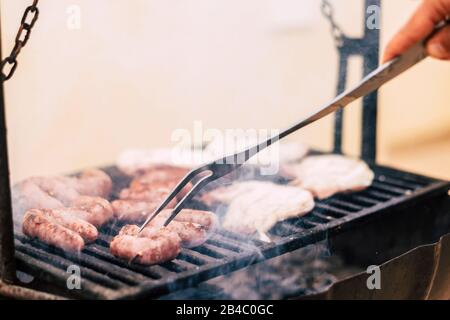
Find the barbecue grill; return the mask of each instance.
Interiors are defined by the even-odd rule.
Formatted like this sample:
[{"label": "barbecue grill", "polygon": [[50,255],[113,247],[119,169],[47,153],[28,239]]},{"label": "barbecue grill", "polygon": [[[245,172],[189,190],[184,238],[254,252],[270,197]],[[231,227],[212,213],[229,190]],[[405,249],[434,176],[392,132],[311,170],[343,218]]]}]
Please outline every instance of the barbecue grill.
[{"label": "barbecue grill", "polygon": [[[195,286],[205,281],[309,245],[326,241],[330,250],[363,265],[379,265],[411,250],[418,259],[423,258],[422,251],[413,251],[417,247],[438,242],[442,236],[450,232],[450,202],[449,195],[450,183],[382,166],[376,164],[376,132],[377,92],[364,98],[362,155],[375,173],[375,179],[371,187],[363,191],[347,194],[342,194],[317,202],[313,211],[306,216],[281,222],[270,230],[271,244],[218,229],[206,243],[193,249],[184,249],[176,259],[166,263],[149,267],[128,263],[111,255],[109,251],[110,240],[121,227],[112,223],[101,229],[99,239],[85,248],[80,254],[70,254],[26,237],[20,232],[19,221],[13,221],[12,215],[4,113],[3,84],[0,89],[0,149],[0,276],[0,295],[8,297],[49,299],[62,298],[119,299],[144,298],[156,298],[168,293]],[[338,93],[345,88],[348,58],[353,55],[361,55],[364,59],[364,74],[377,67],[379,40],[379,30],[366,29],[363,39],[353,39],[342,36],[339,42],[339,70]],[[438,280],[441,288],[450,286],[450,279],[443,277],[431,277],[427,287],[433,298],[450,298],[450,291],[434,289]],[[115,189],[112,198],[116,197],[119,190],[129,184],[129,178],[125,176],[115,167],[109,167],[104,170],[112,177]],[[81,290],[67,290],[67,280],[70,275],[67,271],[70,266],[79,266],[81,280]],[[343,116],[341,112],[336,115],[334,153],[341,153]],[[430,260],[436,275],[448,274],[450,266],[438,260],[439,254]],[[334,286],[320,297],[340,298],[339,289],[346,286],[347,282]],[[29,285],[17,280],[16,271],[30,275],[35,278]],[[380,5],[380,0],[365,0],[365,6]],[[445,246],[441,244],[438,249],[450,251],[450,245]],[[366,297],[354,291],[353,298]],[[192,207],[201,205],[192,201]]]}]

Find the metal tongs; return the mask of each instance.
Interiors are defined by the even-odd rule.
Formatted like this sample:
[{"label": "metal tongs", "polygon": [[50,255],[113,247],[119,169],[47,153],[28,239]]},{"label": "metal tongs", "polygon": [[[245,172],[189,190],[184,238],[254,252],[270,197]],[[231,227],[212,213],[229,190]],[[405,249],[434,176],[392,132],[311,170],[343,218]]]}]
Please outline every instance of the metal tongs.
[{"label": "metal tongs", "polygon": [[259,152],[294,132],[346,106],[352,102],[376,90],[389,81],[401,74],[428,56],[425,47],[428,40],[443,28],[448,25],[450,21],[446,20],[441,22],[430,35],[426,37],[407,50],[404,54],[382,65],[364,78],[363,80],[354,87],[344,92],[303,120],[282,131],[279,135],[273,137],[248,149],[201,166],[190,171],[161,204],[147,219],[140,228],[139,233],[167,206],[188,183],[196,181],[190,190],[175,207],[170,215],[165,222],[164,226],[168,225],[194,196],[205,186],[211,182],[220,178],[234,171],[239,168],[248,160]]}]

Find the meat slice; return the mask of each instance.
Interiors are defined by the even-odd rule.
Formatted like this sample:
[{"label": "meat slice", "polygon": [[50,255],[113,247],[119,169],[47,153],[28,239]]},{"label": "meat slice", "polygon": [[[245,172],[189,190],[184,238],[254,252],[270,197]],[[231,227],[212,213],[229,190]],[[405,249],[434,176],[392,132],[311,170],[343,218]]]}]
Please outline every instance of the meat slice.
[{"label": "meat slice", "polygon": [[339,192],[356,191],[362,190],[370,186],[374,178],[374,174],[363,160],[354,159],[339,155],[321,155],[319,156],[310,156],[306,158],[298,164],[292,164],[285,169],[288,177],[295,179],[291,184],[304,188],[312,192],[314,196],[320,199],[327,198]]},{"label": "meat slice", "polygon": [[27,212],[24,216],[23,226],[22,227],[24,234],[32,238],[36,238],[43,242],[53,246],[58,247],[66,251],[76,253],[81,251],[85,244],[83,238],[77,233],[55,222],[50,218],[46,216],[41,212],[36,210],[32,210]]},{"label": "meat slice", "polygon": [[181,247],[181,240],[177,234],[165,228],[163,228],[150,237],[137,237],[133,235],[124,234],[120,234],[114,238],[110,244],[110,251],[114,256],[128,260],[130,262],[135,262],[146,265],[152,265],[161,263],[172,260],[180,253]]},{"label": "meat slice", "polygon": [[210,198],[218,199],[223,203],[227,204],[226,213],[221,226],[230,231],[251,235],[257,232],[262,236],[278,222],[290,218],[302,216],[306,214],[312,210],[314,206],[314,199],[310,192],[298,187],[278,185],[270,182],[256,181],[248,181],[239,183],[212,191]]},{"label": "meat slice", "polygon": [[80,219],[75,216],[71,214],[70,210],[64,209],[35,209],[28,211],[40,215],[41,215],[51,220],[51,221],[69,229],[75,232],[81,236],[86,243],[94,242],[98,236],[98,231],[95,226],[84,220]]},{"label": "meat slice", "polygon": [[201,195],[199,200],[205,204],[210,207],[221,205],[228,205],[235,199],[239,196],[253,191],[263,186],[267,186],[267,182],[256,181],[247,181],[233,184],[226,186],[221,186],[209,191],[202,194]]}]

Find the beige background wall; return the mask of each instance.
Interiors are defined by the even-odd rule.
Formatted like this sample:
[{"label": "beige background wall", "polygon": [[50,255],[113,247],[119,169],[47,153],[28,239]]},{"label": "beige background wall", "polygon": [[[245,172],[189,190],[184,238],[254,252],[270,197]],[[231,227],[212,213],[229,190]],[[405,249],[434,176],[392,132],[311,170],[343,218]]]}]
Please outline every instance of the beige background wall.
[{"label": "beige background wall", "polygon": [[[319,13],[319,0],[132,0],[41,0],[41,16],[30,41],[20,57],[20,65],[14,79],[6,84],[11,169],[14,181],[33,174],[65,172],[88,166],[112,163],[122,148],[169,146],[171,133],[178,128],[192,128],[193,120],[202,120],[204,127],[227,128],[280,128],[298,119],[333,96],[336,77],[336,55],[329,34],[329,27]],[[427,61],[381,90],[380,133],[380,162],[450,179],[450,63]],[[32,0],[1,0],[3,51],[10,51],[23,10]],[[385,1],[382,28],[383,43],[401,25],[418,1]],[[349,35],[361,34],[362,0],[335,0],[337,19]],[[325,150],[331,146],[331,117],[299,133],[294,138]],[[355,155],[359,138],[359,103],[354,103],[348,111],[346,150]],[[81,10],[81,28],[74,30],[67,27],[70,16],[67,11],[71,5],[78,5]],[[352,61],[351,83],[359,79],[360,61]]]}]

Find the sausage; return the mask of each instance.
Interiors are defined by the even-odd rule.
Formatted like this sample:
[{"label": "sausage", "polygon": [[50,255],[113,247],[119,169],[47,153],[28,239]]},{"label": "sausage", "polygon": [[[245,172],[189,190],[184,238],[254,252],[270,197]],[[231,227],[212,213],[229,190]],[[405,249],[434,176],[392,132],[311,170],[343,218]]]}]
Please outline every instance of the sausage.
[{"label": "sausage", "polygon": [[24,180],[35,184],[39,188],[50,196],[60,201],[66,206],[79,196],[79,194],[76,189],[69,185],[67,182],[69,178],[57,176],[53,176],[51,177],[34,177]]},{"label": "sausage", "polygon": [[[189,170],[185,168],[163,165],[155,166],[148,170],[143,174],[133,179],[130,185],[130,189],[137,190],[153,190],[156,188],[164,188],[169,189],[169,192],[176,187],[176,186],[188,172]],[[177,195],[177,199],[180,200],[183,198],[192,187],[192,183],[188,183]]]},{"label": "sausage", "polygon": [[177,234],[165,228],[163,228],[151,237],[137,237],[132,235],[120,234],[118,236],[114,237],[110,244],[110,251],[114,256],[125,259],[131,262],[135,262],[146,265],[152,265],[161,263],[172,260],[180,253],[181,247],[181,240]]},{"label": "sausage", "polygon": [[[186,222],[173,221],[165,228],[175,233],[180,237],[181,241],[181,246],[187,248],[191,248],[199,246],[206,242],[208,238],[208,233],[205,229],[198,225],[192,223]],[[161,217],[157,217],[149,223],[139,235],[141,237],[146,237],[150,238],[156,234],[163,226],[166,219]],[[125,234],[134,236],[138,236],[139,227],[135,225],[125,225],[121,230],[119,234]]]},{"label": "sausage", "polygon": [[113,210],[115,218],[120,221],[132,223],[140,223],[145,221],[146,217],[150,215],[157,207],[160,203],[155,202],[151,202],[128,200],[116,200],[111,203]]},{"label": "sausage", "polygon": [[112,190],[113,183],[110,177],[106,173],[101,170],[95,169],[88,169],[83,172],[76,181],[75,188],[81,196],[82,195],[97,197],[108,198]]},{"label": "sausage", "polygon": [[53,209],[73,206],[73,204],[81,196],[90,196],[94,197],[99,196],[106,198],[112,190],[112,182],[108,175],[100,170],[93,169],[84,171],[79,178],[62,176],[40,177],[31,177],[15,185],[13,189],[12,196],[15,214],[23,215],[28,210],[38,208]]},{"label": "sausage", "polygon": [[96,227],[88,222],[85,221],[74,216],[66,209],[56,209],[52,210],[48,209],[40,209],[42,210],[34,209],[35,213],[39,212],[43,215],[51,220],[51,221],[69,229],[79,234],[87,244],[95,241],[98,237],[98,231]]},{"label": "sausage", "polygon": [[132,187],[134,183],[138,183],[142,184],[151,185],[150,186],[156,182],[163,182],[173,180],[181,180],[189,171],[189,169],[185,168],[168,165],[155,165],[149,168],[148,168],[135,178],[130,186]]},{"label": "sausage", "polygon": [[[182,209],[175,218],[176,221],[183,222],[187,222],[202,226],[205,229],[209,232],[211,232],[218,226],[218,221],[217,217],[213,212],[200,210],[188,209]],[[161,217],[168,218],[171,213],[171,210],[164,210],[157,216]]]},{"label": "sausage", "polygon": [[47,217],[38,210],[31,210],[25,213],[22,229],[24,234],[32,238],[36,238],[45,243],[63,249],[63,250],[76,253],[81,251],[85,244],[83,238],[77,233],[61,225],[56,223]]},{"label": "sausage", "polygon": [[[187,222],[171,221],[167,228],[172,231],[177,233],[180,238],[182,242],[181,245],[186,248],[191,248],[196,247],[201,245],[208,240],[208,233],[205,229],[198,225],[191,223]],[[142,232],[153,232],[151,225],[149,228],[145,228]],[[162,220],[166,219],[159,219]]]},{"label": "sausage", "polygon": [[57,199],[51,196],[30,180],[26,180],[14,186],[12,190],[12,200],[14,212],[14,216],[23,216],[25,212],[31,209],[38,208],[46,208],[51,209],[56,208],[60,208],[65,207],[63,203]]},{"label": "sausage", "polygon": [[111,205],[108,200],[98,197],[82,196],[77,198],[73,203],[72,201],[72,207],[68,208],[67,207],[67,211],[79,218],[84,220],[90,223],[96,227],[99,227],[108,222],[113,216],[113,210]]},{"label": "sausage", "polygon": [[[131,188],[126,188],[121,191],[118,198],[125,200],[150,201],[148,202],[161,202],[169,195],[173,188],[167,186],[163,184],[158,184],[160,185],[155,185],[151,188],[145,187],[144,186]],[[175,205],[177,201],[174,199],[171,203],[171,205]]]}]

